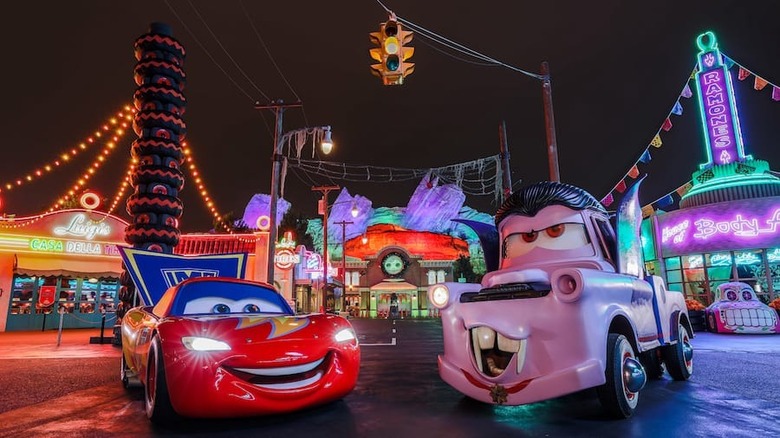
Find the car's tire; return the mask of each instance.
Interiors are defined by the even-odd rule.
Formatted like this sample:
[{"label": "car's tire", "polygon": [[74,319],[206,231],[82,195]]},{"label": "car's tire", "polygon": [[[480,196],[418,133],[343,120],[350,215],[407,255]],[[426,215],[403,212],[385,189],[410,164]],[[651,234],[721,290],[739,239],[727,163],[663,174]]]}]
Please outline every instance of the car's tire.
[{"label": "car's tire", "polygon": [[120,363],[120,378],[122,385],[125,389],[128,389],[140,387],[140,381],[130,369],[127,365],[126,358],[125,360],[124,352],[122,352]]},{"label": "car's tire", "polygon": [[659,349],[656,348],[639,354],[640,360],[644,367],[648,379],[657,380],[661,379],[664,373],[664,365],[660,354],[661,354]]},{"label": "car's tire", "polygon": [[639,391],[633,392],[629,390],[623,376],[624,361],[628,358],[637,359],[633,348],[625,336],[617,333],[609,333],[607,341],[607,357],[605,373],[606,380],[605,384],[597,388],[598,397],[606,413],[612,418],[622,419],[631,417],[635,411],[639,398]]},{"label": "car's tire", "polygon": [[667,370],[674,380],[683,381],[689,379],[693,371],[693,349],[690,339],[690,335],[684,325],[678,322],[678,327],[677,342],[672,345],[664,346],[662,351]]},{"label": "car's tire", "polygon": [[151,342],[148,358],[146,383],[144,393],[144,404],[147,417],[154,423],[158,423],[162,424],[170,422],[176,418],[176,414],[171,404],[169,397],[162,352],[161,343],[158,336],[155,335]]},{"label": "car's tire", "polygon": [[708,330],[713,333],[718,333],[718,327],[716,319],[716,315],[714,311],[707,311],[706,317],[707,325]]}]

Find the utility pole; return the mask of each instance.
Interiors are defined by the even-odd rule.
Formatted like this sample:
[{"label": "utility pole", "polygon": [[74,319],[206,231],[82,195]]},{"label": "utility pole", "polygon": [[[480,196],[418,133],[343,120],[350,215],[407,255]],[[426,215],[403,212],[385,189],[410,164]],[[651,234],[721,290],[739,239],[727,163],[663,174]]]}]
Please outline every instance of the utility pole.
[{"label": "utility pole", "polygon": [[267,269],[267,282],[272,285],[274,284],[274,264],[275,248],[277,241],[278,226],[277,221],[277,207],[280,181],[281,162],[283,158],[282,153],[282,146],[281,142],[282,134],[283,116],[285,109],[302,106],[301,102],[286,104],[281,100],[275,100],[268,104],[255,103],[254,109],[270,109],[274,112],[275,116],[274,149],[272,156],[273,166],[272,170],[271,189],[269,207],[269,233],[268,246]]},{"label": "utility pole", "polygon": [[499,156],[501,160],[502,180],[502,190],[501,203],[508,199],[512,192],[511,172],[509,163],[510,161],[510,155],[507,143],[506,128],[505,120],[501,124],[499,128],[500,148],[500,152]]},{"label": "utility pole", "polygon": [[321,289],[321,305],[324,312],[325,301],[326,299],[325,288],[327,284],[328,262],[328,254],[327,243],[328,237],[327,233],[328,215],[328,194],[330,191],[339,190],[340,186],[317,186],[312,187],[312,191],[318,191],[322,193],[322,198],[320,199],[318,207],[319,213],[323,215],[323,281]]},{"label": "utility pole", "polygon": [[342,311],[344,311],[346,301],[345,297],[346,293],[346,241],[346,225],[355,223],[352,221],[343,221],[334,222],[334,224],[342,226],[342,284],[343,288],[342,293]]},{"label": "utility pole", "polygon": [[546,131],[546,135],[548,146],[548,159],[550,178],[551,181],[560,182],[560,178],[558,162],[557,146],[553,108],[549,67],[548,63],[545,60],[541,65],[541,74],[543,77],[543,93],[544,111]]}]

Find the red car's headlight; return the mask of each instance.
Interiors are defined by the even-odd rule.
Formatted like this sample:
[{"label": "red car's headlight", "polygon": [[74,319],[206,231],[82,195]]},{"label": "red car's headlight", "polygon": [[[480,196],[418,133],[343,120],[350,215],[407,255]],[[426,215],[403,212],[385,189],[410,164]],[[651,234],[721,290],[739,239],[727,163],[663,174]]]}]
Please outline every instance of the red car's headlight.
[{"label": "red car's headlight", "polygon": [[195,351],[224,351],[231,350],[230,346],[225,342],[213,339],[202,337],[182,337],[182,342],[187,349]]},{"label": "red car's headlight", "polygon": [[356,338],[355,334],[353,330],[348,328],[345,328],[336,333],[334,337],[337,342],[344,342],[356,339]]}]

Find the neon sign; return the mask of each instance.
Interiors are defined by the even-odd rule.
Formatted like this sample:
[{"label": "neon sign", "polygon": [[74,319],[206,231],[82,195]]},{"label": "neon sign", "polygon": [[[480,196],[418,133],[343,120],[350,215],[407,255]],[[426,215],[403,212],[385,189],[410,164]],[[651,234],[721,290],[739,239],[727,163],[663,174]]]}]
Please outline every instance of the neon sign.
[{"label": "neon sign", "polygon": [[282,248],[277,251],[274,258],[275,266],[281,270],[287,270],[292,268],[295,264],[300,263],[300,256],[291,250],[286,248]]},{"label": "neon sign", "polygon": [[761,198],[757,199],[733,201],[726,203],[712,204],[685,210],[680,210],[658,216],[659,230],[662,250],[665,257],[676,255],[739,249],[763,248],[780,246],[780,201],[776,198]]},{"label": "neon sign", "polygon": [[60,236],[69,235],[71,236],[82,237],[88,240],[92,240],[96,236],[109,236],[111,233],[111,227],[104,222],[97,222],[87,219],[85,214],[78,214],[73,217],[67,226],[58,226],[53,229],[53,233]]},{"label": "neon sign", "polygon": [[104,244],[92,242],[77,241],[39,238],[34,238],[29,241],[29,249],[38,252],[63,253],[86,255],[97,255],[120,256],[115,244]]},{"label": "neon sign", "polygon": [[700,168],[710,167],[714,164],[721,165],[745,159],[739,121],[730,74],[723,62],[714,34],[709,31],[697,37],[697,44],[700,50],[696,78],[702,123],[708,157],[708,162],[700,166]]}]

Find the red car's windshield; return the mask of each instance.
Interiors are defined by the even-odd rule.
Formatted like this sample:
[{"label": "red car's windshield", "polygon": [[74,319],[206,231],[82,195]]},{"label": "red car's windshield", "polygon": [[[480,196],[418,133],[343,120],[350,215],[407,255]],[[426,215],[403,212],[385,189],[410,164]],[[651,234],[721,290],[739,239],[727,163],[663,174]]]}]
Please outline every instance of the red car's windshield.
[{"label": "red car's windshield", "polygon": [[212,280],[214,281],[200,281],[182,284],[174,300],[171,312],[171,316],[178,316],[204,314],[246,314],[267,313],[293,315],[293,311],[280,294],[270,288],[257,284],[228,281]]}]

